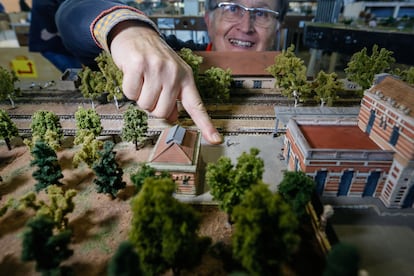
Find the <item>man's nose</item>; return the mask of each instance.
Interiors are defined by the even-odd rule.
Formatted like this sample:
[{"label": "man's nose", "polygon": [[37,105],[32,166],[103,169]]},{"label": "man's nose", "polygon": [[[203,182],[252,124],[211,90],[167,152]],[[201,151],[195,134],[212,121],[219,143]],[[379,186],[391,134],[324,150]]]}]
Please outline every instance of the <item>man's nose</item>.
[{"label": "man's nose", "polygon": [[239,25],[239,29],[244,32],[249,32],[253,31],[254,27],[254,20],[255,20],[254,16],[251,15],[250,12],[246,11],[240,20]]}]

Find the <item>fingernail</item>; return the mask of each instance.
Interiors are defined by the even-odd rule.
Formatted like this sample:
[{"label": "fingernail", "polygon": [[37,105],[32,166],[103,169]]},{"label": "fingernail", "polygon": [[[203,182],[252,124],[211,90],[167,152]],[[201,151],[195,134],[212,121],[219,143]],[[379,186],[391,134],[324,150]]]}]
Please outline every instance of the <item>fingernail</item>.
[{"label": "fingernail", "polygon": [[223,142],[223,138],[220,134],[216,132],[216,134],[215,132],[212,136],[212,142],[216,144],[222,143]]}]

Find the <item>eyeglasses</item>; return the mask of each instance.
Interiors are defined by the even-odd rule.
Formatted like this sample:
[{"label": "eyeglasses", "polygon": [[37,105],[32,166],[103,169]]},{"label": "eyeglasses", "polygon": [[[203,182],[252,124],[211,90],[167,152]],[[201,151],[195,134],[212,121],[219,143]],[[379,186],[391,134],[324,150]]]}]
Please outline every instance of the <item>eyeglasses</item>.
[{"label": "eyeglasses", "polygon": [[257,26],[268,28],[275,23],[279,16],[279,12],[264,8],[249,8],[244,6],[240,4],[228,2],[219,2],[212,10],[220,8],[221,11],[225,20],[229,22],[237,22],[241,20],[246,12],[249,12],[251,20],[252,18]]}]

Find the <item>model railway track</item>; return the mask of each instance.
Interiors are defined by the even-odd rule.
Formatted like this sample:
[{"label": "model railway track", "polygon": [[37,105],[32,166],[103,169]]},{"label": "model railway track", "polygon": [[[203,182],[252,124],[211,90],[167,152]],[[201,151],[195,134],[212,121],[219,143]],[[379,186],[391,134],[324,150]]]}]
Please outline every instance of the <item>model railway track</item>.
[{"label": "model railway track", "polygon": [[[84,98],[79,90],[63,90],[41,89],[30,89],[21,90],[21,96],[17,97],[14,100],[16,104],[21,103],[25,104],[29,103],[33,104],[48,103],[90,103],[92,100]],[[270,93],[238,93],[231,93],[231,102],[236,104],[239,103],[254,105],[259,104],[271,105],[272,104],[286,104],[292,102],[292,100],[287,98],[276,92]],[[125,98],[119,101],[122,102],[129,102]],[[204,102],[209,103],[208,99]],[[102,101],[106,101],[105,97]],[[94,101],[98,103],[98,100]]]},{"label": "model railway track", "polygon": [[[121,130],[119,129],[103,129],[100,135],[102,136],[121,135]],[[31,129],[26,128],[23,128],[19,129],[19,135],[22,137],[30,137],[31,135]],[[147,131],[147,136],[150,137],[158,135],[162,132],[162,129],[151,129]],[[63,131],[63,135],[66,136],[75,136],[76,134],[76,129],[68,129],[64,128]]]},{"label": "model railway track", "polygon": [[[113,120],[122,121],[123,119],[123,115],[121,114],[101,114],[99,115],[102,120]],[[10,114],[9,117],[13,120],[31,120],[32,116],[33,115],[21,114]],[[66,120],[75,120],[75,118],[74,114],[69,114],[65,115],[57,115],[58,118],[63,121]]]},{"label": "model railway track", "polygon": [[[213,119],[217,119],[240,120],[275,120],[275,116],[271,115],[249,115],[251,114],[245,115],[242,114],[238,115],[239,114],[233,115],[218,115],[212,114],[209,116]],[[113,120],[122,121],[123,119],[123,115],[121,114],[101,114],[99,115],[102,120]],[[23,114],[10,114],[9,117],[13,120],[31,120],[32,116],[33,115]],[[66,114],[68,115],[57,115],[57,117],[61,120],[75,120],[75,116],[70,114]],[[149,119],[157,119],[154,117],[150,116]],[[184,119],[189,117],[180,117]]]},{"label": "model railway track", "polygon": [[[227,130],[219,129],[219,132],[225,135],[229,135],[233,136],[240,135],[271,135],[274,133],[274,129],[263,128],[241,128],[237,130]],[[121,130],[117,129],[107,130],[109,129],[103,129],[100,135],[103,136],[121,135]],[[24,128],[19,130],[19,135],[22,137],[31,137],[31,129]],[[161,134],[162,129],[151,129],[147,131],[147,136],[151,137]],[[76,129],[63,129],[63,136],[76,136]]]},{"label": "model railway track", "polygon": [[275,116],[271,115],[242,115],[244,114],[236,115],[221,115],[211,114],[210,116],[212,120],[217,119],[238,120],[275,120],[276,118]]}]

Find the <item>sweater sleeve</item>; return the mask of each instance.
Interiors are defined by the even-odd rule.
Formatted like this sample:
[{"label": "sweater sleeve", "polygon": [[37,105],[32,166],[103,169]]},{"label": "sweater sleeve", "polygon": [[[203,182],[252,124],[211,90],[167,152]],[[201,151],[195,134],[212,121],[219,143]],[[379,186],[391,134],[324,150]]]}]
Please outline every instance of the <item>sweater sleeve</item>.
[{"label": "sweater sleeve", "polygon": [[55,19],[58,29],[60,35],[66,48],[76,56],[84,65],[93,67],[95,63],[94,59],[98,56],[102,49],[108,50],[107,37],[111,29],[121,22],[127,20],[135,20],[146,23],[157,31],[156,25],[146,16],[140,11],[134,8],[113,0],[65,0],[59,8],[56,14]]}]

